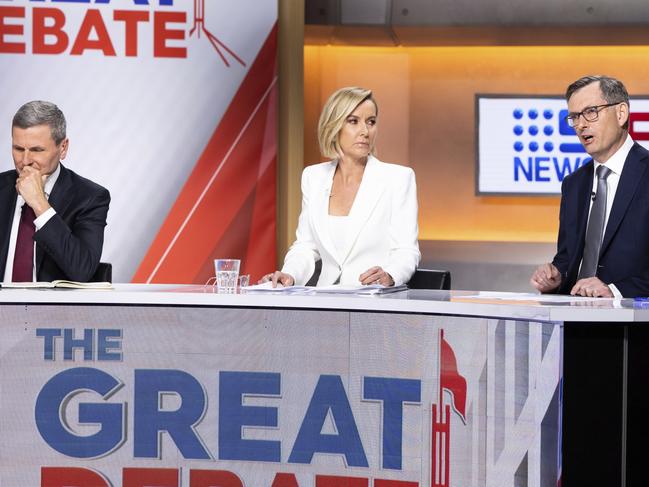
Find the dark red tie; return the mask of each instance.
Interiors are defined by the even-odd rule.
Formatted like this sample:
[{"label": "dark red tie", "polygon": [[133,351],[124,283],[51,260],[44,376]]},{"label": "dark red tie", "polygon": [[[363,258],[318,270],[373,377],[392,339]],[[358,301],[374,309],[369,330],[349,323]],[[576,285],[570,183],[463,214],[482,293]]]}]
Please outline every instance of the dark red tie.
[{"label": "dark red tie", "polygon": [[33,279],[33,264],[34,242],[33,238],[35,231],[34,221],[36,217],[32,208],[25,203],[22,208],[21,218],[20,219],[13,265],[12,282],[31,282]]}]

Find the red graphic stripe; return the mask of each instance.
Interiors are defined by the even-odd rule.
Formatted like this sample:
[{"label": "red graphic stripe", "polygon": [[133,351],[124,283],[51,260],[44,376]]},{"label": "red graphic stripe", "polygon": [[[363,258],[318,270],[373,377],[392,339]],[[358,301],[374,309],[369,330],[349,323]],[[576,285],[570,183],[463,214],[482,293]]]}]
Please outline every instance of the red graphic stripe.
[{"label": "red graphic stripe", "polygon": [[[249,233],[244,238],[245,242],[239,251],[240,256],[252,262],[260,262],[258,248],[274,256],[275,240],[274,230],[275,208],[274,172],[276,155],[276,135],[268,137],[269,133],[276,134],[277,91],[276,82],[276,60],[277,26],[275,25],[219,125],[212,136],[133,278],[133,282],[196,282],[220,245],[230,227],[244,209],[246,202],[253,201],[250,223],[246,228]],[[255,240],[258,247],[250,260],[249,242],[253,235],[262,236],[265,240]],[[265,186],[259,183],[267,184],[270,171],[274,176],[272,184]],[[266,269],[274,260],[269,261],[266,254],[263,258]],[[267,227],[272,227],[272,235],[268,231]],[[257,229],[255,225],[266,225]]]}]

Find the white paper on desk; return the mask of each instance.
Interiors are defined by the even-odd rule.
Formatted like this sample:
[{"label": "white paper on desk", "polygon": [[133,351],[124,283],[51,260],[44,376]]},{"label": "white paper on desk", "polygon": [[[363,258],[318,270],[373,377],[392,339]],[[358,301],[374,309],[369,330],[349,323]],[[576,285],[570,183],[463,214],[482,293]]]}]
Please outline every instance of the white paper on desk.
[{"label": "white paper on desk", "polygon": [[516,293],[500,292],[482,291],[477,294],[457,296],[460,298],[498,300],[515,301],[535,301],[551,303],[562,303],[580,301],[586,301],[595,299],[599,300],[604,299],[613,299],[611,298],[598,298],[566,295],[550,294],[528,293]]},{"label": "white paper on desk", "polygon": [[386,286],[375,284],[371,285],[338,285],[322,286],[313,288],[313,292],[318,293],[346,294],[357,295],[369,295],[390,293],[407,290],[407,286],[403,285],[399,286]]},{"label": "white paper on desk", "polygon": [[334,285],[314,287],[300,286],[289,286],[285,287],[278,283],[276,288],[272,288],[272,282],[269,281],[264,283],[247,287],[245,292],[279,293],[277,294],[335,294],[358,295],[368,295],[383,294],[407,290],[406,285],[398,286],[368,285]]},{"label": "white paper on desk", "polygon": [[276,293],[279,294],[291,294],[306,293],[310,292],[314,288],[303,286],[283,286],[282,284],[278,283],[276,287],[272,287],[272,281],[268,281],[263,283],[254,285],[247,286],[245,289],[246,292]]}]

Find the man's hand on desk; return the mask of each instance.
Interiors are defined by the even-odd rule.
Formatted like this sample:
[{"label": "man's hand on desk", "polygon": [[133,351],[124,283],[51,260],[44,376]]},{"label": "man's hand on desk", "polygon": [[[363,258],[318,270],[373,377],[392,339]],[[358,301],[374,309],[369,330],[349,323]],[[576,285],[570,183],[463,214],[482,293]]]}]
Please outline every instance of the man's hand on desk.
[{"label": "man's hand on desk", "polygon": [[597,277],[590,277],[578,281],[572,289],[570,294],[572,295],[588,297],[609,297],[613,299],[614,295],[610,288]]},{"label": "man's hand on desk", "polygon": [[561,274],[557,268],[551,263],[547,263],[539,266],[534,272],[530,280],[530,284],[541,293],[547,293],[555,290],[560,286],[562,279]]}]

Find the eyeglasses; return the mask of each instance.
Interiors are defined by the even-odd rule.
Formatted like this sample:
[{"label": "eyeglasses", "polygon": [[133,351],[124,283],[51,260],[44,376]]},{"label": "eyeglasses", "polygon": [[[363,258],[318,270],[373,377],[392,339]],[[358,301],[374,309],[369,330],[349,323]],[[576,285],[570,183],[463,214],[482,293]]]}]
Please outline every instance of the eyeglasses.
[{"label": "eyeglasses", "polygon": [[566,116],[565,119],[569,126],[574,127],[578,122],[580,115],[588,122],[594,122],[598,120],[598,116],[600,111],[605,108],[620,104],[625,102],[618,102],[594,106],[586,107],[583,111],[576,113],[571,113]]}]

